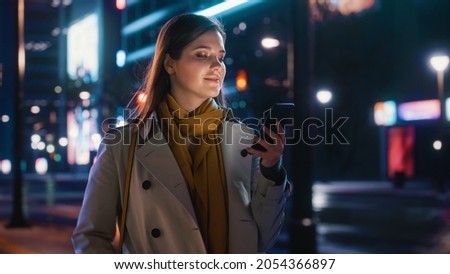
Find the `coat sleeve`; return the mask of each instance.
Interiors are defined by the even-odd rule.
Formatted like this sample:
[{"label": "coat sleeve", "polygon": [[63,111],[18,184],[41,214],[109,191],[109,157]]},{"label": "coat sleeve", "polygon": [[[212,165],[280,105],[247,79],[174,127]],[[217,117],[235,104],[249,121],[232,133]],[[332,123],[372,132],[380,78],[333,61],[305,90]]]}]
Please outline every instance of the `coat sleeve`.
[{"label": "coat sleeve", "polygon": [[97,153],[97,158],[90,171],[82,205],[78,220],[72,236],[72,242],[74,247],[75,253],[115,253],[113,242],[115,238],[116,229],[117,211],[119,204],[119,179],[122,175],[121,169],[117,165],[117,159],[121,155],[114,155],[113,150],[117,145],[112,145],[102,142]]},{"label": "coat sleeve", "polygon": [[280,233],[285,217],[284,209],[287,198],[290,196],[290,186],[284,168],[282,168],[284,180],[282,184],[276,185],[274,181],[271,181],[265,178],[260,171],[259,164],[259,158],[254,157],[252,164],[252,181],[253,193],[251,205],[253,216],[259,231],[258,240],[258,252],[265,252],[275,244]]}]

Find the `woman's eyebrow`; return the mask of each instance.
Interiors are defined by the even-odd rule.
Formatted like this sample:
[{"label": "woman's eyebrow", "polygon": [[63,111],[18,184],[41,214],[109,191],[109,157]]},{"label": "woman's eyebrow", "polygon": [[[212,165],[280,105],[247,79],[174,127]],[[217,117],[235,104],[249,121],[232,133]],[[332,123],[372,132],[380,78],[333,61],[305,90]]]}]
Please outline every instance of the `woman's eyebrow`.
[{"label": "woman's eyebrow", "polygon": [[[212,49],[210,46],[208,46],[201,45],[196,47],[195,46],[194,50],[201,49],[213,50]],[[227,52],[223,49],[220,49],[222,50],[218,51],[225,54]]]}]

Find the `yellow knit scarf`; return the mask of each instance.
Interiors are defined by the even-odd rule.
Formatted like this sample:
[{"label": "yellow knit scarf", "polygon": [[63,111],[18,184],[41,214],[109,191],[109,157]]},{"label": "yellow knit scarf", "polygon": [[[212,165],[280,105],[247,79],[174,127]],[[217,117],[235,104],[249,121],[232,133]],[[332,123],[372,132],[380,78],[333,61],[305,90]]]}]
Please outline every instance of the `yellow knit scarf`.
[{"label": "yellow knit scarf", "polygon": [[208,253],[228,253],[228,202],[226,180],[221,149],[218,136],[218,128],[224,117],[224,111],[218,107],[213,99],[207,100],[195,110],[189,113],[182,109],[169,93],[159,106],[157,111],[161,121],[161,126],[184,177],[189,189],[203,239]]}]

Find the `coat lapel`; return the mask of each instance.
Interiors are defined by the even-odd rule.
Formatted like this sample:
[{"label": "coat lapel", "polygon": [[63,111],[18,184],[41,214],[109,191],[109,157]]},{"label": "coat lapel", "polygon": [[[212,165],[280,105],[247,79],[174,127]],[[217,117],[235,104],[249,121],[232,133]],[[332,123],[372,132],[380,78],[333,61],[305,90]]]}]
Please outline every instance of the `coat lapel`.
[{"label": "coat lapel", "polygon": [[224,139],[222,143],[222,149],[225,166],[225,170],[228,186],[228,193],[230,201],[230,214],[233,214],[233,209],[231,208],[235,203],[235,199],[243,201],[245,205],[250,203],[251,193],[250,185],[252,165],[252,156],[250,155],[242,156],[240,152],[253,143],[253,136],[252,131],[239,123],[225,122],[223,129],[224,133]]},{"label": "coat lapel", "polygon": [[151,130],[150,127],[149,123],[153,123],[150,118],[140,133],[144,140],[149,133],[151,131],[153,132],[143,145],[136,150],[136,158],[140,163],[152,176],[181,202],[194,220],[196,220],[196,216],[184,178],[174,157],[171,150],[162,133],[159,129]]},{"label": "coat lapel", "polygon": [[253,131],[242,124],[226,122],[223,128],[225,138],[222,144],[222,148],[225,165],[225,170],[227,179],[229,206],[229,234],[230,244],[229,242],[230,253],[256,253],[258,234],[251,211],[252,183],[251,183],[253,156],[242,154],[240,152],[253,143]]}]

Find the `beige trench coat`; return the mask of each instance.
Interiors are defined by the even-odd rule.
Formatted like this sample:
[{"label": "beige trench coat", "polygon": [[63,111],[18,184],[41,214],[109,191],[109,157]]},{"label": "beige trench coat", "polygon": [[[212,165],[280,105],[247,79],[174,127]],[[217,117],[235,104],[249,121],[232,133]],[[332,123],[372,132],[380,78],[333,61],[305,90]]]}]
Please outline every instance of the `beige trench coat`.
[{"label": "beige trench coat", "polygon": [[[128,253],[206,253],[205,248],[185,181],[175,159],[158,126],[152,126],[156,120],[151,117],[140,131],[140,139],[136,149],[133,168],[126,225],[125,245]],[[284,220],[284,206],[291,189],[287,181],[276,187],[274,182],[263,177],[259,170],[259,159],[250,155],[243,157],[240,152],[252,142],[254,131],[240,123],[225,121],[221,128],[223,134],[222,145],[229,200],[229,245],[230,253],[261,253],[273,246],[277,239]],[[96,161],[91,169],[80,214],[72,237],[75,253],[114,253],[113,241],[115,236],[117,216],[124,185],[131,127],[126,127],[115,129],[106,134],[99,148]]]}]

